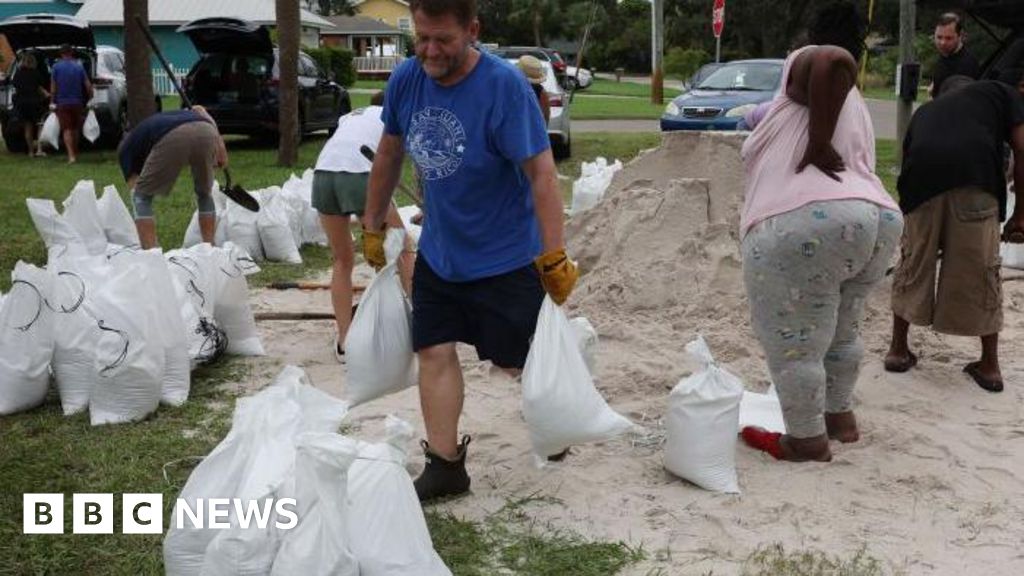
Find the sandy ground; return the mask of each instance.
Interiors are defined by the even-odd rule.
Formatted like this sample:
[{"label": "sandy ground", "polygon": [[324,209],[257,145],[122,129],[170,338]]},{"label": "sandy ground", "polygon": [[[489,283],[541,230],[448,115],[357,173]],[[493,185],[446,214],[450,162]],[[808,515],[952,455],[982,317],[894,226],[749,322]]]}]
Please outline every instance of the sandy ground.
[{"label": "sandy ground", "polygon": [[[1024,574],[1024,391],[1024,282],[1004,282],[1006,319],[1001,358],[1007,389],[1001,394],[985,393],[960,372],[962,365],[978,356],[979,342],[914,329],[911,340],[922,361],[909,374],[885,374],[881,365],[890,326],[887,282],[870,299],[862,329],[867,353],[855,398],[862,438],[854,445],[833,444],[834,460],[827,464],[782,464],[737,442],[736,457],[742,495],[713,494],[671,476],[662,467],[663,418],[670,388],[696,368],[685,358],[684,345],[702,333],[721,364],[741,378],[749,390],[764,391],[769,381],[762,354],[749,325],[738,251],[736,209],[742,192],[737,140],[735,135],[677,134],[618,174],[603,203],[568,224],[570,251],[586,271],[570,303],[570,315],[587,315],[600,334],[596,382],[611,406],[646,427],[645,432],[575,449],[567,462],[538,469],[532,463],[527,432],[519,411],[519,384],[493,373],[469,348],[459,348],[468,388],[462,430],[473,436],[468,463],[473,480],[473,495],[441,506],[462,517],[483,518],[510,500],[538,493],[560,502],[528,507],[531,516],[592,538],[642,544],[651,558],[626,572],[639,575],[659,567],[669,574],[738,573],[744,560],[758,547],[780,542],[789,550],[819,550],[848,557],[863,547],[891,570],[911,574]],[[318,387],[341,396],[346,376],[330,352],[332,322],[263,322],[259,325],[268,357],[258,360],[247,387],[266,385],[282,362],[303,366]],[[357,436],[379,435],[382,416],[391,412],[422,428],[415,388],[354,409],[349,419]],[[253,310],[330,310],[328,292],[252,291]],[[412,444],[411,473],[421,464]]]}]

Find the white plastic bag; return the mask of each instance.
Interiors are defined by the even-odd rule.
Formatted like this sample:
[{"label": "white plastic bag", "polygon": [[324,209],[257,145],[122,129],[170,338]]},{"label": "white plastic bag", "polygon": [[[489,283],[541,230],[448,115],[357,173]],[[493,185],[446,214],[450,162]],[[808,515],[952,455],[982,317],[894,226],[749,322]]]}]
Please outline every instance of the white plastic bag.
[{"label": "white plastic bag", "polygon": [[59,149],[61,138],[61,129],[59,120],[54,112],[51,112],[45,120],[39,135],[40,140],[55,150]]},{"label": "white plastic bag", "polygon": [[64,209],[63,218],[78,232],[90,254],[103,254],[107,247],[107,238],[101,220],[95,190],[94,182],[90,180],[83,180],[77,182],[67,198],[63,202]]},{"label": "white plastic bag", "polygon": [[265,354],[248,298],[248,286],[245,276],[251,273],[252,268],[259,270],[248,256],[231,242],[226,242],[223,248],[215,248],[205,244],[194,247],[194,250],[206,250],[213,257],[209,259],[210,270],[213,277],[214,317],[218,324],[225,332],[228,338],[227,353],[246,356],[261,356]]},{"label": "white plastic bag", "polygon": [[107,279],[85,301],[86,311],[97,320],[102,334],[97,342],[96,357],[97,382],[90,399],[90,420],[93,425],[131,422],[141,420],[157,409],[160,399],[164,366],[164,349],[160,338],[154,335],[156,314],[153,308],[145,270],[135,265],[114,265]]},{"label": "white plastic bag", "polygon": [[[70,415],[87,410],[94,387],[99,379],[95,365],[96,357],[96,344],[102,335],[96,320],[86,313],[85,302],[97,287],[94,278],[100,278],[109,272],[104,257],[75,258],[69,255],[62,257],[55,253],[60,249],[54,249],[48,262],[48,269],[56,274],[54,285],[52,305],[59,328],[55,334],[55,348],[52,361],[52,370],[59,393],[64,415]],[[81,269],[92,266],[99,269],[83,273]]]},{"label": "white plastic bag", "polygon": [[[226,239],[238,245],[250,255],[255,261],[261,261],[265,258],[257,224],[260,213],[252,212],[233,202],[228,202],[224,211],[222,224],[225,228],[225,235]],[[258,192],[254,192],[253,195],[262,206],[262,200]]]},{"label": "white plastic bag", "polygon": [[532,445],[539,463],[573,445],[609,439],[632,428],[633,423],[610,408],[597,390],[580,351],[572,328],[562,308],[555,304],[549,296],[545,296],[523,373],[522,412],[528,426]]},{"label": "white plastic bag", "polygon": [[354,406],[404,389],[416,383],[418,373],[412,343],[412,327],[411,308],[403,293],[397,269],[397,258],[401,251],[404,234],[401,230],[389,229],[385,242],[390,261],[371,282],[362,296],[344,343],[346,358],[346,383],[345,398]]},{"label": "white plastic bag", "polygon": [[28,198],[26,203],[30,216],[46,247],[64,246],[76,244],[84,245],[84,241],[80,234],[67,221],[64,216],[58,213],[54,201],[49,199]]},{"label": "white plastic bag", "polygon": [[100,137],[100,127],[94,110],[90,109],[87,115],[82,128],[82,135],[91,143],[95,142]]},{"label": "white plastic bag", "polygon": [[598,335],[596,330],[586,317],[576,317],[569,321],[572,331],[589,373],[593,376],[596,372],[596,358],[598,342]]},{"label": "white plastic bag", "polygon": [[348,524],[348,472],[358,453],[358,444],[353,440],[334,433],[306,433],[299,438],[295,458],[294,494],[297,504],[297,513],[300,519],[298,526],[284,534],[271,571],[271,576],[360,576],[360,567],[352,553]]},{"label": "white plastic bag", "polygon": [[46,303],[52,296],[53,276],[47,271],[19,261],[12,273],[12,285],[0,311],[0,415],[11,414],[37,407],[45,400],[50,376],[49,370],[55,344],[54,319]]},{"label": "white plastic bag", "polygon": [[420,212],[420,208],[414,205],[410,205],[397,208],[404,227],[408,235],[414,244],[418,244],[422,229],[422,225],[412,224],[412,219]]},{"label": "white plastic bag", "polygon": [[393,416],[388,416],[385,424],[386,442],[372,444],[361,443],[358,458],[351,466],[348,473],[349,513],[347,517],[352,552],[359,561],[360,576],[450,576],[450,572],[434,549],[423,512],[410,477],[405,468],[406,458],[405,448],[414,433],[409,424]]},{"label": "white plastic bag", "polygon": [[[287,365],[270,386],[252,396],[239,399],[236,404],[230,432],[192,472],[179,496],[194,507],[197,499],[220,498],[256,499],[276,491],[292,472],[295,460],[297,438],[303,432],[332,432],[338,429],[346,414],[345,403],[313,387],[302,369]],[[178,530],[175,519],[180,507],[176,504],[169,523],[170,527],[163,542],[164,567],[168,576],[195,576],[200,573],[208,547],[218,534],[217,530],[195,528],[186,516],[184,528]],[[237,517],[228,520],[237,526]]]},{"label": "white plastic bag", "polygon": [[267,259],[271,261],[298,264],[302,264],[302,258],[293,236],[289,220],[289,209],[286,200],[278,193],[268,193],[264,191],[261,209],[258,215],[257,224],[260,241]]},{"label": "white plastic bag", "polygon": [[572,200],[570,214],[576,215],[598,204],[603,197],[604,193],[610,184],[616,172],[622,168],[621,162],[617,160],[612,164],[608,165],[606,159],[599,156],[593,163],[584,162],[581,167],[581,177],[573,183]]},{"label": "white plastic bag", "polygon": [[104,188],[103,193],[97,204],[103,229],[108,243],[122,246],[135,247],[140,245],[138,234],[133,217],[122,199],[115,186],[109,185]]},{"label": "white plastic bag", "polygon": [[699,337],[687,345],[686,349],[693,359],[701,364],[701,370],[685,378],[674,387],[669,396],[669,410],[666,420],[665,468],[674,474],[708,490],[729,493],[739,493],[735,467],[735,447],[737,439],[740,402],[744,388],[740,380],[716,364],[704,339]]},{"label": "white plastic bag", "polygon": [[773,384],[766,393],[762,394],[744,390],[740,404],[738,429],[741,430],[748,426],[757,426],[772,432],[785,434],[786,430],[780,402]]}]

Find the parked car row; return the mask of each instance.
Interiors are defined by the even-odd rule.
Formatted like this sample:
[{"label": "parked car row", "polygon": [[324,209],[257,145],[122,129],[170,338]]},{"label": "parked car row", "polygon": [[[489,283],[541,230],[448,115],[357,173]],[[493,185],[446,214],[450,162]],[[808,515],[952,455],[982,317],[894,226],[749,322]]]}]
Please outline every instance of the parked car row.
[{"label": "parked car row", "polygon": [[[177,31],[189,37],[200,56],[183,83],[185,93],[193,103],[204,105],[216,121],[221,133],[276,136],[278,132],[278,99],[279,71],[277,51],[266,28],[238,18],[206,18],[183,24]],[[20,119],[13,105],[14,87],[12,81],[25,54],[36,56],[37,72],[44,87],[49,85],[49,69],[59,59],[61,45],[70,45],[93,83],[95,94],[87,105],[95,111],[101,131],[100,143],[115,147],[128,128],[127,111],[128,93],[124,70],[125,60],[123,52],[114,46],[96,46],[92,29],[87,22],[66,15],[35,14],[11,17],[0,22],[0,29],[17,57],[0,75],[0,128],[9,152],[24,152],[26,147]],[[299,53],[299,119],[300,135],[322,129],[333,131],[340,116],[352,110],[348,91],[330,79],[308,54]],[[157,95],[157,109],[163,107]]]}]

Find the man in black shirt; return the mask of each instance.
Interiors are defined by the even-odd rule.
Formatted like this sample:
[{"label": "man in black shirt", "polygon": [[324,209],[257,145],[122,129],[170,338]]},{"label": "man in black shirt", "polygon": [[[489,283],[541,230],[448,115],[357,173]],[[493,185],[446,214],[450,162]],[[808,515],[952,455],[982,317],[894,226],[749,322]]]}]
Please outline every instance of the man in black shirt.
[{"label": "man in black shirt", "polygon": [[933,41],[939,53],[939,58],[931,73],[932,83],[929,93],[934,98],[939,94],[943,83],[947,78],[956,75],[968,76],[973,79],[978,79],[982,73],[979,63],[963,44],[964,35],[960,16],[954,13],[945,13],[940,17],[935,29]]},{"label": "man in black shirt", "polygon": [[[918,359],[908,348],[909,324],[930,326],[939,333],[981,337],[982,353],[979,361],[969,363],[963,368],[982,388],[997,393],[1004,388],[998,360],[998,333],[1002,326],[1002,300],[999,252],[1000,237],[999,222],[1005,216],[1006,196],[1003,145],[1009,142],[1016,158],[1013,175],[1019,191],[1024,185],[1024,97],[1016,90],[1021,71],[1016,70],[997,81],[975,81],[959,75],[946,80],[938,98],[921,106],[912,119],[903,144],[903,166],[898,182],[900,206],[906,217],[901,247],[901,260],[894,274],[892,300],[894,316],[892,340],[885,361],[885,370],[902,373],[915,365]],[[1016,205],[1002,235],[1013,241],[1024,242],[1024,200]],[[941,252],[941,270],[935,271]]]}]

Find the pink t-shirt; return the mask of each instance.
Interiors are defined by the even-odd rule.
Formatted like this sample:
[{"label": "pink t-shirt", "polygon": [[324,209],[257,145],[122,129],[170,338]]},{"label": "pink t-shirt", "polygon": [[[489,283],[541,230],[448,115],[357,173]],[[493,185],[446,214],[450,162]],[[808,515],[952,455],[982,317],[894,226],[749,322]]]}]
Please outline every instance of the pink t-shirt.
[{"label": "pink t-shirt", "polygon": [[[855,86],[848,95],[839,116],[832,142],[834,148],[844,160],[846,169],[838,174],[842,181],[837,182],[813,166],[806,167],[800,174],[796,170],[808,143],[809,108],[790,99],[784,91],[772,103],[766,115],[743,144],[742,153],[747,175],[744,204],[741,216],[741,237],[754,225],[773,216],[794,210],[812,202],[847,199],[863,199],[897,211],[899,207],[886,191],[881,181],[875,174],[875,139],[870,116],[860,92]],[[783,72],[783,87],[787,84],[792,61],[809,46],[789,54]]]}]

